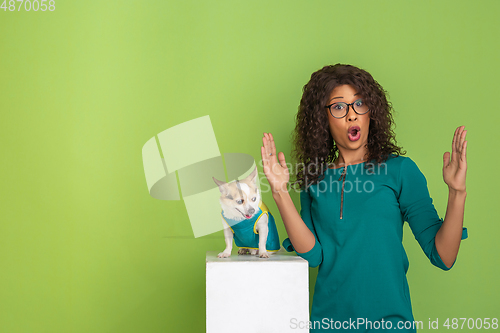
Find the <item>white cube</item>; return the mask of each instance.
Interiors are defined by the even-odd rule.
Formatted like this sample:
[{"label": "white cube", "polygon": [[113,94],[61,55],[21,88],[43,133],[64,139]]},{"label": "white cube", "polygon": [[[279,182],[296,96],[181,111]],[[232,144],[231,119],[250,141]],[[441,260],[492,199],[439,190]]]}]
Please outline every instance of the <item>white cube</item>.
[{"label": "white cube", "polygon": [[207,252],[206,259],[206,333],[270,333],[293,332],[298,333],[309,332],[307,325],[309,318],[309,301],[308,262],[295,254],[280,251],[269,258],[262,258],[250,255],[233,255],[229,258],[217,258],[217,252]]}]

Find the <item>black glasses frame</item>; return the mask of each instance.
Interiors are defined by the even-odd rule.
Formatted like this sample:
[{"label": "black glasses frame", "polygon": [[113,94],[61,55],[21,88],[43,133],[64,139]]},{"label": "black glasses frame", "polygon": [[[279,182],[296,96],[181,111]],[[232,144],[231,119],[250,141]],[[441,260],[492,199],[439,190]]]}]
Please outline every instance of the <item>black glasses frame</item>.
[{"label": "black glasses frame", "polygon": [[[354,104],[360,100],[362,100],[363,99],[358,99],[352,103],[338,102],[333,103],[329,105],[325,106],[325,108],[328,108],[330,113],[332,116],[333,117],[337,119],[341,119],[345,117],[349,112],[349,107],[351,107],[354,111],[356,114],[361,115],[365,114],[371,110],[369,108],[366,112],[362,113],[357,112],[354,107]],[[347,106],[345,114],[341,117],[337,117],[333,115],[331,108],[334,104],[338,104],[339,103],[343,103]]]}]

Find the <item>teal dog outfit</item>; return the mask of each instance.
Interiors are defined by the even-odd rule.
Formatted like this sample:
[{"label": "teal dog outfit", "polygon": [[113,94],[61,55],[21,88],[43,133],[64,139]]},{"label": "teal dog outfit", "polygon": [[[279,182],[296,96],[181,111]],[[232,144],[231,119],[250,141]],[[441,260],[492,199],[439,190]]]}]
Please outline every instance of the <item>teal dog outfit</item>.
[{"label": "teal dog outfit", "polygon": [[279,237],[273,216],[270,212],[265,204],[262,201],[259,205],[259,209],[253,217],[249,219],[245,219],[241,221],[236,221],[232,219],[226,218],[222,212],[221,213],[222,218],[228,223],[234,235],[235,245],[241,248],[258,249],[259,247],[259,236],[256,227],[257,223],[264,215],[268,215],[268,228],[269,230],[266,243],[266,250],[271,252],[278,251],[280,247]]}]

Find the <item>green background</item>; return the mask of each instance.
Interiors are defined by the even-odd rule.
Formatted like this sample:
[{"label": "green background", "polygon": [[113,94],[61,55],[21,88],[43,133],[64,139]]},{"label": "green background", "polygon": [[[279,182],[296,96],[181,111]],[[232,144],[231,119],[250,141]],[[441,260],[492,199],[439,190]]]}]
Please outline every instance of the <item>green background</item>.
[{"label": "green background", "polygon": [[[56,1],[55,12],[33,12],[0,10],[0,134],[1,142],[0,235],[0,332],[203,332],[205,328],[205,252],[224,249],[223,232],[194,239],[183,201],[160,201],[148,196],[140,150],[146,141],[166,128],[209,114],[221,152],[242,152],[259,159],[262,132],[273,132],[279,149],[290,155],[290,137],[302,89],[312,72],[327,64],[348,63],[367,69],[389,93],[395,110],[397,140],[424,173],[437,211],[444,219],[448,190],[442,179],[442,156],[450,147],[455,128],[464,124],[468,132],[467,198],[464,225],[469,229],[469,239],[463,241],[455,267],[446,273],[431,265],[405,224],[404,244],[411,262],[408,276],[415,319],[423,321],[426,332],[429,319],[500,317],[498,275],[499,234],[498,121],[500,1],[97,1]],[[271,211],[278,211],[269,192],[263,195]],[[287,237],[279,215],[275,212],[281,240]],[[316,276],[311,270],[311,285]],[[250,287],[253,281],[242,281]]]}]

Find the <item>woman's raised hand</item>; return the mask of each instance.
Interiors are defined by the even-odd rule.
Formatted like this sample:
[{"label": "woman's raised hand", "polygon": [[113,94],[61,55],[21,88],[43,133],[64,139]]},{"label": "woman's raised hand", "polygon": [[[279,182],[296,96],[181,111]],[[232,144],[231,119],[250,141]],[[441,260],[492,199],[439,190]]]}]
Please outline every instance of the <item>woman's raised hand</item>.
[{"label": "woman's raised hand", "polygon": [[445,152],[443,158],[443,178],[445,182],[449,187],[450,190],[465,192],[466,188],[466,172],[467,168],[466,155],[467,142],[465,139],[467,131],[464,130],[465,126],[460,126],[455,131],[452,144],[451,162],[450,160],[450,152]]},{"label": "woman's raised hand", "polygon": [[[264,172],[267,178],[273,193],[279,193],[287,190],[287,186],[289,179],[289,171],[285,161],[285,156],[281,151],[277,157],[275,143],[271,133],[264,133],[263,141],[263,145],[261,148],[261,152]],[[278,162],[277,158],[278,156],[279,162]]]}]

